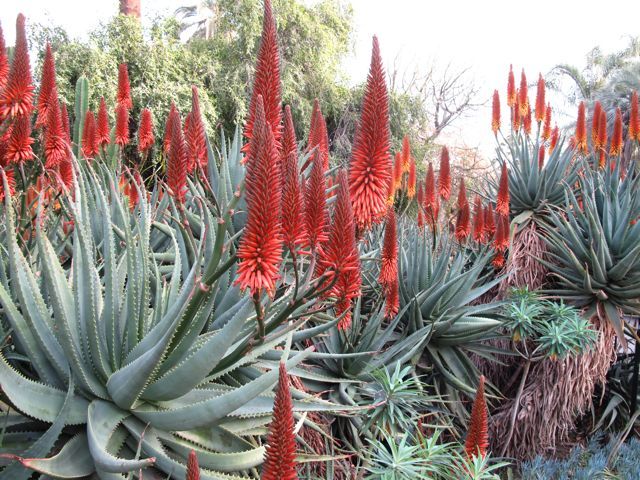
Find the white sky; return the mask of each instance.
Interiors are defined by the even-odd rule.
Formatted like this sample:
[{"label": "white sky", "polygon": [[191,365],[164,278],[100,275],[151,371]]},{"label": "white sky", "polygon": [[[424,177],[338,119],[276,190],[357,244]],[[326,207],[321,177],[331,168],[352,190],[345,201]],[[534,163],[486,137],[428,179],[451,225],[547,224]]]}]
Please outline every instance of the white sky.
[{"label": "white sky", "polygon": [[[495,87],[504,95],[509,64],[513,63],[517,82],[523,66],[530,81],[537,79],[538,72],[547,73],[553,65],[560,63],[583,65],[586,52],[598,44],[605,52],[625,46],[627,35],[640,35],[640,3],[636,0],[610,0],[606,2],[545,0],[523,3],[506,0],[454,0],[433,2],[425,0],[350,0],[354,8],[356,33],[354,54],[344,66],[354,82],[364,80],[368,70],[372,34],[378,35],[384,60],[390,70],[397,58],[401,68],[427,67],[435,61],[440,66],[469,67],[475,80],[481,87],[481,100],[489,99]],[[72,36],[82,36],[101,21],[105,21],[117,11],[118,0],[2,0],[0,18],[8,45],[13,44],[15,19],[18,12],[23,12],[29,20],[62,25]],[[448,136],[463,137],[469,146],[479,145],[483,151],[491,151],[490,113],[488,105],[457,124]],[[177,7],[191,2],[183,0],[142,0],[143,17],[172,12]]]}]

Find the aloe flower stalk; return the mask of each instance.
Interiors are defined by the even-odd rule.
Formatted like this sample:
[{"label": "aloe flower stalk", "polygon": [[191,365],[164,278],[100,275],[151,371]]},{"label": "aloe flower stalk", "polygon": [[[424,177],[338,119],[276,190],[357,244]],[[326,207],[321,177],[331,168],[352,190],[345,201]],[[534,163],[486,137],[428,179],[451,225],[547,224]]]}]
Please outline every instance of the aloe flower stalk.
[{"label": "aloe flower stalk", "polygon": [[266,448],[267,452],[261,475],[261,480],[297,480],[296,463],[296,446],[294,428],[293,405],[289,388],[289,380],[284,363],[280,363],[279,370],[279,377],[274,406],[272,420],[270,425]]},{"label": "aloe flower stalk", "polygon": [[325,172],[323,166],[323,160],[320,151],[316,148],[312,154],[312,165],[310,175],[305,184],[304,201],[304,211],[306,230],[307,245],[313,252],[317,252],[327,240],[326,223],[327,223],[326,194],[326,187]]},{"label": "aloe flower stalk", "polygon": [[93,158],[99,153],[95,120],[94,114],[90,110],[86,112],[85,118],[85,122],[83,126],[81,150],[83,155],[87,158]]},{"label": "aloe flower stalk", "polygon": [[141,113],[140,123],[138,133],[138,149],[140,153],[148,153],[153,146],[155,141],[153,130],[153,121],[152,112],[148,108],[144,108]]},{"label": "aloe flower stalk", "polygon": [[546,115],[545,96],[545,81],[540,72],[537,87],[535,109],[535,118],[539,125],[544,121]]},{"label": "aloe flower stalk", "polygon": [[[171,139],[171,144],[169,150],[167,166],[167,183],[171,196],[180,204],[184,203],[187,189],[187,164],[188,160],[185,142],[181,126],[180,117],[176,110],[177,121],[172,124]],[[126,111],[122,105],[119,108]]]},{"label": "aloe flower stalk", "polygon": [[34,158],[34,153],[31,146],[35,141],[31,136],[31,125],[29,116],[24,115],[16,118],[11,129],[7,147],[6,155],[7,161],[12,163],[21,164]]},{"label": "aloe flower stalk", "polygon": [[133,106],[131,95],[131,91],[127,65],[126,63],[120,63],[118,71],[118,79],[117,102],[118,105],[121,105],[129,111]]},{"label": "aloe flower stalk", "polygon": [[637,91],[633,91],[630,103],[630,112],[628,128],[628,138],[631,140],[635,140],[640,142],[640,112],[639,108],[638,95]]},{"label": "aloe flower stalk", "polygon": [[508,76],[507,91],[507,105],[512,109],[515,104],[517,94],[516,96],[515,80],[513,71],[513,67],[511,64]]},{"label": "aloe flower stalk", "polygon": [[389,208],[387,213],[385,227],[384,239],[381,254],[381,264],[379,276],[379,283],[386,287],[391,285],[397,281],[398,273],[398,255],[397,224],[396,215],[393,208]]},{"label": "aloe flower stalk", "polygon": [[[323,164],[323,167],[325,171],[329,168],[329,143],[326,122],[317,99],[315,99],[312,114],[307,148],[308,152],[317,147],[320,152]],[[307,164],[302,169],[306,169]]]},{"label": "aloe flower stalk", "polygon": [[616,110],[616,114],[614,123],[614,127],[611,139],[609,155],[613,156],[617,156],[622,152],[623,140],[623,132],[622,115],[619,106]]},{"label": "aloe flower stalk", "polygon": [[466,189],[464,179],[461,179],[457,203],[458,211],[455,232],[456,239],[461,242],[469,236],[470,232],[470,209],[466,194]]},{"label": "aloe flower stalk", "polygon": [[16,22],[16,38],[12,62],[5,87],[0,92],[0,120],[10,117],[15,117],[23,115],[29,115],[33,109],[34,89],[30,66],[29,53],[25,27],[25,18],[23,14],[18,14]]},{"label": "aloe flower stalk", "polygon": [[186,480],[200,480],[200,471],[197,456],[194,450],[191,450],[189,454],[187,465],[186,474]]},{"label": "aloe flower stalk", "polygon": [[[37,129],[46,125],[48,116],[48,110],[51,94],[52,91],[56,90],[56,74],[54,58],[50,43],[47,41],[42,69],[42,74],[37,103],[37,109],[38,113],[35,125]],[[57,102],[57,97],[52,100]]]},{"label": "aloe flower stalk", "polygon": [[438,183],[439,194],[445,201],[449,200],[451,192],[451,181],[450,158],[448,147],[444,146],[441,151],[439,172]]},{"label": "aloe flower stalk", "polygon": [[9,71],[9,64],[8,57],[6,52],[6,48],[5,41],[1,24],[0,25],[0,91],[5,87],[7,82]]},{"label": "aloe flower stalk", "polygon": [[109,145],[110,141],[110,132],[109,117],[106,104],[104,97],[101,97],[97,117],[97,123],[96,127],[99,146]]},{"label": "aloe flower stalk", "polygon": [[126,107],[124,103],[119,103],[116,108],[115,143],[121,147],[127,146],[130,140],[129,133],[129,111]]},{"label": "aloe flower stalk", "polygon": [[596,100],[594,107],[592,117],[592,129],[591,133],[592,143],[595,151],[599,150],[602,146],[599,141],[599,124],[602,110],[602,106],[600,102]]},{"label": "aloe flower stalk", "polygon": [[498,90],[494,90],[492,102],[492,121],[491,128],[495,136],[500,128],[500,100]]},{"label": "aloe flower stalk", "polygon": [[549,141],[551,134],[551,129],[552,109],[550,105],[551,104],[547,104],[543,126],[541,137],[546,141]]},{"label": "aloe flower stalk", "polygon": [[475,456],[486,456],[488,447],[488,411],[484,391],[485,377],[480,375],[479,385],[476,394],[471,413],[468,431],[465,443],[465,451],[468,458],[472,458]]},{"label": "aloe flower stalk", "polygon": [[499,215],[507,217],[509,216],[510,206],[509,181],[508,172],[506,162],[503,162],[501,168],[501,173],[499,181],[499,186],[496,205],[496,211]]},{"label": "aloe flower stalk", "polygon": [[586,155],[588,152],[587,138],[585,108],[586,108],[584,102],[581,102],[579,106],[575,132],[575,145],[578,151]]},{"label": "aloe flower stalk", "polygon": [[527,114],[527,112],[530,107],[528,95],[528,86],[526,76],[523,68],[521,74],[520,85],[518,91],[518,100],[520,116],[524,118]]},{"label": "aloe flower stalk", "polygon": [[391,167],[389,151],[390,141],[388,95],[383,66],[377,37],[374,36],[371,63],[363,100],[361,115],[356,134],[350,163],[349,178],[351,197],[355,220],[358,228],[365,230],[381,220],[385,213],[387,205],[389,178],[391,174]]}]

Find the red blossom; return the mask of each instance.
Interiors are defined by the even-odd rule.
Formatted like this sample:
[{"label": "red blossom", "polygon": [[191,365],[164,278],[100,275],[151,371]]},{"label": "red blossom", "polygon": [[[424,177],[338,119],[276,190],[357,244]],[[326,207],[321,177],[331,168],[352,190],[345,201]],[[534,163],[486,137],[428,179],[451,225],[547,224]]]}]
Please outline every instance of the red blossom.
[{"label": "red blossom", "polygon": [[575,145],[578,151],[586,155],[588,153],[587,136],[586,126],[585,105],[582,101],[579,106],[575,132]]},{"label": "red blossom", "polygon": [[451,181],[450,158],[448,149],[445,145],[441,150],[439,173],[438,184],[439,194],[445,201],[449,200],[451,192]]},{"label": "red blossom", "polygon": [[523,68],[521,73],[520,86],[518,90],[518,103],[520,111],[520,116],[525,117],[530,106],[528,95],[528,88],[527,81],[525,73]]},{"label": "red blossom", "polygon": [[69,145],[63,124],[60,109],[60,105],[57,99],[57,94],[55,89],[51,92],[51,97],[56,99],[49,104],[48,117],[45,139],[45,148],[46,168],[55,168],[69,156]]},{"label": "red blossom", "polygon": [[25,18],[23,14],[18,14],[16,22],[16,39],[13,54],[13,59],[7,80],[5,88],[0,91],[0,120],[10,117],[15,117],[23,115],[29,115],[33,109],[34,89],[30,65],[28,46],[25,28]]},{"label": "red blossom", "polygon": [[549,154],[551,154],[555,148],[559,139],[559,129],[557,125],[555,125],[555,126],[551,133],[550,142]]},{"label": "red blossom", "polygon": [[606,148],[607,140],[608,142],[607,121],[607,116],[605,110],[600,110],[598,125],[597,146],[597,151],[602,154]]},{"label": "red blossom", "polygon": [[[289,388],[289,380],[284,363],[281,362],[279,368],[279,379],[274,404],[272,419],[267,440],[266,455],[262,470],[261,480],[297,480],[296,465],[296,445],[294,428],[293,405]],[[256,113],[256,124],[258,123]]]},{"label": "red blossom", "polygon": [[[284,109],[285,110],[284,117],[284,127],[281,145],[281,158],[283,162],[292,154],[294,154],[297,162],[297,143],[294,125],[291,112],[290,106],[286,105]],[[296,163],[296,169],[298,168]]]},{"label": "red blossom", "polygon": [[[283,177],[282,206],[282,227],[284,243],[290,251],[295,253],[298,246],[304,244],[306,240],[306,228],[303,207],[303,199],[301,183],[298,171],[298,161],[297,152],[294,150],[289,152],[287,156],[281,160]],[[291,114],[285,113],[285,118]],[[287,128],[285,125],[285,133]]]},{"label": "red blossom", "polygon": [[412,157],[409,138],[406,134],[403,139],[401,154],[402,158],[402,173],[408,173],[410,168],[410,162]]},{"label": "red blossom", "polygon": [[7,82],[9,71],[9,64],[6,49],[5,41],[1,24],[0,25],[0,91],[5,87]]},{"label": "red blossom", "polygon": [[197,166],[204,170],[207,166],[208,160],[208,155],[206,143],[206,135],[205,128],[201,113],[197,87],[192,84],[192,106],[190,114],[188,115],[189,121],[189,128],[185,130],[185,137],[190,157],[189,161],[191,166]]},{"label": "red blossom", "polygon": [[97,134],[99,146],[109,145],[110,141],[110,134],[109,117],[106,104],[104,97],[101,97],[100,102],[97,118]]},{"label": "red blossom", "polygon": [[392,318],[398,313],[399,309],[399,281],[396,279],[393,283],[385,287],[384,286],[385,302],[385,318]]},{"label": "red blossom", "polygon": [[[323,167],[325,171],[329,168],[329,143],[326,122],[317,99],[315,99],[313,109],[309,133],[307,151],[311,151],[315,146],[319,149],[323,163]],[[302,169],[305,170],[311,160],[309,159]]]},{"label": "red blossom", "polygon": [[66,104],[63,103],[61,106],[61,112],[62,126],[65,136],[66,140],[69,145],[71,144],[71,136],[70,129],[69,116]]},{"label": "red blossom", "polygon": [[122,147],[126,146],[130,142],[129,133],[129,111],[124,104],[118,104],[116,108],[115,141],[116,144]]},{"label": "red blossom", "polygon": [[[171,139],[171,144],[169,150],[167,166],[167,184],[171,195],[179,204],[184,202],[187,190],[187,164],[188,162],[186,146],[181,126],[181,120],[179,115],[176,110],[177,121],[172,124]],[[126,111],[122,105],[118,108]]]},{"label": "red blossom", "polygon": [[501,168],[501,175],[500,175],[498,192],[496,206],[496,211],[499,215],[503,216],[508,217],[510,208],[509,180],[507,165],[506,162],[503,162]]},{"label": "red blossom", "polygon": [[526,135],[530,135],[531,134],[532,124],[532,116],[531,107],[532,106],[528,105],[526,114],[523,119],[523,128]]},{"label": "red blossom", "polygon": [[435,187],[435,176],[432,163],[429,163],[427,174],[425,179],[424,200],[423,204],[425,217],[426,222],[432,226],[436,225],[439,211],[439,207],[438,196]]},{"label": "red blossom", "polygon": [[322,157],[320,152],[317,148],[312,154],[312,165],[310,175],[305,184],[304,201],[304,208],[305,222],[307,237],[307,244],[312,251],[316,251],[327,241],[327,233],[326,228],[327,220],[326,197],[326,183]]},{"label": "red blossom", "polygon": [[362,229],[368,229],[373,223],[377,223],[384,216],[387,206],[389,180],[391,175],[391,167],[389,151],[390,141],[388,94],[378,41],[374,35],[370,69],[364,94],[360,119],[357,129],[350,164],[349,178],[351,199],[353,204],[354,216],[357,226]]},{"label": "red blossom", "polygon": [[638,95],[637,91],[633,91],[630,103],[630,114],[628,128],[628,138],[631,140],[635,140],[640,142],[640,112],[639,108]]},{"label": "red blossom", "polygon": [[617,156],[622,152],[623,140],[623,132],[622,115],[619,106],[616,110],[616,115],[614,123],[614,127],[611,139],[609,155],[613,156]]},{"label": "red blossom", "polygon": [[171,104],[170,110],[165,123],[165,129],[163,141],[163,147],[165,154],[169,153],[171,145],[171,138],[174,126],[176,123],[180,126],[180,115],[176,107],[174,101]]},{"label": "red blossom", "polygon": [[194,450],[192,449],[189,454],[187,465],[186,474],[186,480],[200,480],[200,471],[197,456]]},{"label": "red blossom", "polygon": [[49,101],[57,101],[57,98],[50,99],[52,91],[56,90],[56,74],[54,58],[50,43],[47,41],[43,63],[39,94],[38,93],[37,108],[38,112],[36,122],[35,124],[36,128],[45,126],[47,122]]},{"label": "red blossom", "polygon": [[154,146],[155,139],[153,131],[153,121],[152,112],[148,108],[144,108],[141,113],[138,135],[138,150],[142,153],[146,153]]},{"label": "red blossom", "polygon": [[517,97],[515,85],[515,81],[512,64],[510,65],[509,76],[508,74],[507,95],[507,104],[511,109],[515,105],[516,97]]},{"label": "red blossom", "polygon": [[82,135],[82,141],[81,150],[83,155],[87,158],[94,158],[98,154],[99,150],[97,139],[96,124],[94,114],[90,110],[86,112]]},{"label": "red blossom", "polygon": [[25,162],[34,158],[34,153],[31,146],[35,141],[31,136],[31,125],[29,116],[18,116],[15,120],[12,126],[6,149],[6,156],[7,162],[12,162],[18,164]]},{"label": "red blossom", "polygon": [[402,191],[402,157],[401,152],[397,152],[394,157],[393,172],[393,183],[395,191]]},{"label": "red blossom", "polygon": [[422,184],[419,184],[417,190],[417,202],[418,206],[417,221],[418,226],[421,230],[424,226],[424,215],[423,211],[424,199],[424,190]]},{"label": "red blossom", "polygon": [[537,87],[536,99],[535,110],[535,116],[536,120],[540,125],[544,120],[546,115],[545,106],[545,81],[540,72]]},{"label": "red blossom", "polygon": [[491,128],[495,136],[500,128],[500,100],[498,90],[494,90],[492,102],[492,121]]},{"label": "red blossom", "polygon": [[470,233],[470,209],[466,194],[466,189],[464,179],[461,179],[457,202],[458,210],[455,232],[455,236],[458,241],[462,241],[468,237]]},{"label": "red blossom", "polygon": [[544,165],[545,157],[545,148],[544,144],[540,145],[538,153],[538,164],[539,170],[543,170],[542,169]]},{"label": "red blossom", "polygon": [[[244,136],[250,141],[253,135],[258,96],[262,95],[266,121],[271,129],[276,147],[280,148],[281,134],[281,118],[282,114],[281,107],[280,60],[278,50],[276,24],[272,13],[271,0],[264,0],[264,12],[262,33],[255,71],[253,87],[248,116],[244,129]],[[247,144],[242,148],[247,153],[251,150]]]},{"label": "red blossom", "polygon": [[[282,192],[279,153],[271,128],[266,119],[262,96],[258,95],[256,103],[253,136],[250,146],[245,178],[247,211],[248,217],[237,255],[240,260],[235,284],[239,284],[242,290],[249,288],[254,297],[259,295],[264,289],[272,297],[275,293],[275,287],[279,274],[282,252],[282,235],[280,219],[281,197]],[[322,193],[324,198],[325,193],[323,188]]]},{"label": "red blossom", "polygon": [[416,165],[415,161],[412,157],[410,160],[408,180],[407,181],[407,195],[409,199],[413,199],[416,193]]},{"label": "red blossom", "polygon": [[542,138],[546,141],[550,140],[551,134],[551,128],[552,110],[550,104],[547,104],[542,132]]},{"label": "red blossom", "polygon": [[486,234],[484,222],[484,211],[480,197],[476,195],[474,206],[474,214],[473,231],[472,236],[475,242],[484,243],[486,238]]},{"label": "red blossom", "polygon": [[488,411],[484,391],[485,377],[480,375],[479,384],[471,413],[469,426],[465,443],[465,449],[467,457],[471,459],[475,456],[486,456],[489,443],[488,440]]},{"label": "red blossom", "polygon": [[484,226],[487,237],[488,238],[492,237],[495,234],[496,230],[495,217],[492,204],[490,203],[484,210]]},{"label": "red blossom", "polygon": [[510,230],[509,222],[508,218],[504,216],[498,215],[496,217],[496,230],[494,240],[494,249],[498,251],[503,251],[508,248],[510,240],[510,235],[509,228]]},{"label": "red blossom", "polygon": [[516,92],[514,104],[511,110],[511,118],[512,130],[515,132],[519,131],[521,124],[522,116],[520,112],[519,94]]},{"label": "red blossom", "polygon": [[385,229],[383,245],[381,253],[381,264],[379,276],[379,283],[384,286],[389,286],[397,282],[398,272],[398,255],[397,224],[396,215],[393,208],[389,208],[386,217]]},{"label": "red blossom", "polygon": [[128,72],[126,63],[119,64],[118,75],[117,105],[123,105],[129,111],[133,106],[130,89],[130,84]]},{"label": "red blossom", "polygon": [[494,256],[493,260],[492,261],[492,265],[495,269],[499,270],[503,268],[506,262],[505,258],[504,253],[503,251],[498,251]]},{"label": "red blossom", "polygon": [[330,271],[338,277],[329,276],[328,281],[335,281],[326,296],[336,298],[335,311],[338,316],[345,314],[338,324],[338,329],[347,329],[351,323],[351,306],[352,300],[360,295],[361,282],[360,263],[355,234],[355,226],[349,192],[347,173],[342,169],[337,175],[337,192],[329,236],[329,240],[322,249],[318,264],[320,275]]},{"label": "red blossom", "polygon": [[596,151],[604,146],[600,144],[599,139],[599,124],[602,110],[602,106],[600,102],[596,100],[594,107],[592,118],[592,129],[591,133],[592,143]]}]

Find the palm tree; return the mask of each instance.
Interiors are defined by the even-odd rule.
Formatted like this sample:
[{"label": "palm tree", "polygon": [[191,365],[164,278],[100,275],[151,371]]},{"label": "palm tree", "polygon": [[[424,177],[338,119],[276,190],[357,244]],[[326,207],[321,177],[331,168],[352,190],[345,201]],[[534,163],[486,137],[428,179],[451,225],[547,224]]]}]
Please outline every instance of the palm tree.
[{"label": "palm tree", "polygon": [[218,11],[219,7],[216,0],[201,0],[199,3],[178,8],[175,12],[176,16],[180,19],[182,24],[181,28],[181,32],[188,32],[187,36],[207,39],[211,38],[215,30],[215,26],[218,15]]}]

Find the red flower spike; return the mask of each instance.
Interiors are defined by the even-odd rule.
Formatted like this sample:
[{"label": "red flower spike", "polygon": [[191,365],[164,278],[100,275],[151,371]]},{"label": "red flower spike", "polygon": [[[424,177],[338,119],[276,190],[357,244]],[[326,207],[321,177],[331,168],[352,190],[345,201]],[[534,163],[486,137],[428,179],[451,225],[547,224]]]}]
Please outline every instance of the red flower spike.
[{"label": "red flower spike", "polygon": [[579,152],[584,154],[588,154],[587,135],[586,128],[585,105],[582,101],[579,106],[575,134],[575,145]]},{"label": "red flower spike", "polygon": [[510,230],[509,222],[508,218],[497,214],[496,223],[496,230],[494,240],[494,249],[498,251],[503,251],[508,248],[510,240],[510,235],[509,228]]},{"label": "red flower spike", "polygon": [[544,122],[542,132],[542,137],[545,141],[549,141],[551,134],[551,129],[552,109],[549,103],[546,108]]},{"label": "red flower spike", "polygon": [[180,115],[176,107],[174,102],[172,102],[169,113],[166,120],[165,125],[165,129],[163,141],[163,147],[165,154],[168,154],[171,146],[171,138],[173,129],[175,124],[180,124]]},{"label": "red flower spike", "polygon": [[630,114],[628,126],[628,138],[631,140],[635,140],[640,142],[640,112],[638,104],[638,95],[637,91],[633,91],[630,103]]},{"label": "red flower spike", "polygon": [[86,112],[84,125],[83,126],[81,149],[83,155],[87,158],[94,158],[98,154],[99,150],[97,139],[96,127],[94,114],[90,110]]},{"label": "red flower spike", "polygon": [[97,117],[97,134],[99,146],[109,145],[110,141],[110,134],[109,117],[106,104],[104,97],[101,97],[100,104]]},{"label": "red flower spike", "polygon": [[29,116],[18,116],[15,120],[12,126],[5,155],[6,159],[5,163],[12,162],[18,164],[25,162],[34,158],[34,153],[31,146],[35,141],[31,136],[31,125]]},{"label": "red flower spike", "polygon": [[415,161],[412,157],[410,160],[408,180],[407,191],[407,195],[409,199],[413,199],[416,194],[416,165]]},{"label": "red flower spike", "polygon": [[141,113],[138,135],[138,149],[140,153],[146,153],[153,147],[155,140],[153,129],[153,121],[152,112],[148,108],[144,108]]},{"label": "red flower spike", "polygon": [[130,89],[130,84],[128,72],[126,63],[122,63],[119,65],[118,76],[118,83],[117,100],[117,104],[123,106],[129,111],[133,106]]},{"label": "red flower spike", "polygon": [[190,164],[206,169],[208,161],[208,155],[206,143],[206,137],[205,128],[200,108],[197,87],[192,84],[192,107],[189,116],[190,128],[184,133],[190,156]]},{"label": "red flower spike", "polygon": [[387,208],[389,178],[391,174],[391,167],[389,150],[390,140],[388,95],[383,66],[377,37],[374,36],[371,63],[363,99],[360,119],[356,133],[350,164],[349,178],[351,199],[353,204],[354,216],[358,228],[367,229],[373,224],[381,220]]},{"label": "red flower spike", "polygon": [[303,214],[303,199],[300,179],[298,172],[298,159],[296,151],[289,151],[288,155],[281,161],[283,174],[282,209],[282,227],[284,243],[289,250],[295,253],[298,245],[304,244],[306,240],[306,231],[305,218]]},{"label": "red flower spike", "polygon": [[469,459],[479,455],[483,457],[486,456],[489,443],[488,438],[488,411],[484,391],[485,377],[480,375],[479,383],[472,409],[470,419],[465,445],[466,454]]},{"label": "red flower spike", "polygon": [[308,245],[312,251],[317,251],[327,240],[326,225],[327,221],[325,172],[323,168],[323,163],[322,156],[318,148],[312,154],[312,166],[310,175],[305,185],[304,200],[305,212],[304,210]]},{"label": "red flower spike", "polygon": [[602,108],[600,101],[596,101],[594,107],[592,118],[592,129],[591,133],[592,143],[596,151],[604,146],[600,144],[599,139],[599,124],[601,116]]},{"label": "red flower spike", "polygon": [[505,217],[509,216],[510,203],[508,170],[507,167],[506,162],[503,162],[501,169],[501,173],[499,182],[499,186],[496,205],[496,212],[500,215]]},{"label": "red flower spike", "polygon": [[407,135],[403,136],[402,152],[401,150],[402,158],[402,173],[408,173],[410,169],[410,164],[412,156],[411,151],[409,139]]},{"label": "red flower spike", "polygon": [[596,142],[599,151],[603,151],[606,149],[606,145],[608,140],[607,123],[607,116],[605,111],[601,109],[598,124],[598,129],[597,142]]},{"label": "red flower spike", "polygon": [[417,190],[417,202],[418,206],[417,221],[418,226],[421,230],[424,226],[424,215],[423,211],[424,199],[424,190],[422,184],[419,184]]},{"label": "red flower spike", "polygon": [[492,266],[497,270],[499,270],[503,268],[506,262],[504,254],[502,251],[498,251],[495,255],[492,261]]},{"label": "red flower spike", "polygon": [[559,129],[557,125],[555,125],[555,126],[551,133],[549,154],[551,154],[555,148],[559,139]]},{"label": "red flower spike", "polygon": [[9,66],[8,57],[6,52],[6,48],[5,41],[1,24],[0,25],[0,91],[2,91],[6,85],[8,77],[9,71]]},{"label": "red flower spike", "polygon": [[495,217],[493,209],[492,204],[489,204],[484,210],[484,226],[487,238],[491,237],[495,234],[496,230]]},{"label": "red flower spike", "polygon": [[461,179],[460,187],[459,189],[457,207],[458,205],[458,212],[455,231],[455,236],[458,241],[463,241],[470,233],[470,208],[467,199],[464,179]]},{"label": "red flower spike", "polygon": [[535,112],[535,117],[538,124],[541,124],[544,120],[546,116],[545,101],[545,81],[540,72],[537,87],[536,101]]},{"label": "red flower spike", "polygon": [[45,138],[45,156],[46,160],[45,165],[46,168],[54,168],[61,164],[61,162],[65,161],[69,155],[69,145],[64,127],[63,127],[59,103],[57,97],[57,91],[54,89],[51,94],[51,97],[56,99],[49,104],[47,128]]},{"label": "red flower spike", "polygon": [[623,131],[622,115],[619,106],[616,110],[616,115],[614,123],[614,127],[611,139],[609,155],[613,156],[621,155],[623,143]]},{"label": "red flower spike", "polygon": [[355,227],[349,191],[347,172],[341,169],[337,177],[337,190],[335,204],[328,241],[321,251],[318,264],[320,275],[332,270],[337,277],[331,277],[328,281],[336,280],[331,289],[326,293],[326,297],[332,297],[336,299],[335,312],[338,316],[344,315],[338,324],[338,329],[343,330],[349,328],[351,321],[351,301],[361,295],[361,279],[359,253],[357,248],[355,234]]},{"label": "red flower spike", "polygon": [[451,182],[450,159],[448,148],[444,146],[441,152],[439,173],[438,184],[439,194],[445,201],[449,200],[451,192]]},{"label": "red flower spike", "polygon": [[530,135],[531,134],[532,126],[532,116],[531,107],[529,104],[527,107],[527,112],[523,119],[523,127],[526,135]]},{"label": "red flower spike", "polygon": [[606,165],[606,163],[607,157],[606,159],[605,149],[601,149],[599,152],[599,154],[598,167],[603,170]]},{"label": "red flower spike", "polygon": [[539,170],[543,170],[542,169],[544,165],[545,157],[546,150],[544,145],[540,145],[540,147],[538,153],[538,164]]},{"label": "red flower spike", "polygon": [[[172,124],[171,143],[169,150],[167,166],[167,184],[173,198],[179,203],[184,203],[187,190],[187,166],[188,160],[185,142],[181,126],[181,120],[176,110],[177,117],[177,121]],[[122,105],[117,108],[127,111]]]},{"label": "red flower spike", "polygon": [[66,104],[63,103],[61,107],[61,112],[62,126],[65,136],[65,138],[68,144],[71,145],[71,137],[70,128],[69,117]]},{"label": "red flower spike", "polygon": [[[282,253],[282,235],[280,219],[281,195],[281,178],[279,152],[270,126],[267,122],[261,94],[256,102],[253,136],[248,154],[251,160],[247,163],[245,180],[246,188],[246,198],[248,217],[237,255],[240,260],[235,284],[239,284],[242,290],[250,288],[252,295],[257,296],[265,289],[272,297],[275,293],[275,285],[279,275]],[[325,191],[323,187],[321,193],[324,201]],[[322,178],[322,187],[324,186],[324,178]],[[322,212],[324,220],[324,208]]]},{"label": "red flower spike", "polygon": [[385,299],[385,318],[393,318],[398,313],[399,309],[399,283],[397,279],[390,285],[384,287]]},{"label": "red flower spike", "polygon": [[383,245],[381,253],[381,264],[379,276],[379,283],[384,286],[389,286],[396,282],[398,275],[398,251],[396,214],[393,208],[389,208],[386,217],[385,229]]},{"label": "red flower spike", "polygon": [[129,142],[129,111],[124,104],[117,104],[116,109],[115,142],[116,144],[122,147],[126,146]]},{"label": "red flower spike", "polygon": [[31,72],[27,39],[25,29],[25,18],[23,14],[18,14],[16,22],[16,35],[15,46],[13,52],[13,59],[5,88],[0,91],[0,121],[8,117],[15,117],[23,115],[29,115],[33,109],[34,89]]},{"label": "red flower spike", "polygon": [[200,471],[196,453],[192,448],[189,454],[187,465],[186,474],[186,480],[200,480]]},{"label": "red flower spike", "polygon": [[484,223],[484,210],[479,196],[476,196],[474,206],[474,216],[473,231],[472,236],[474,241],[480,243],[484,243],[486,238],[486,233]]},{"label": "red flower spike", "polygon": [[[281,158],[284,163],[291,154],[294,154],[297,163],[297,142],[295,134],[295,130],[291,112],[290,106],[286,105],[284,109],[284,127],[281,145]],[[296,162],[296,170],[298,168]]]},{"label": "red flower spike", "polygon": [[279,368],[279,376],[272,417],[267,440],[266,455],[261,474],[261,480],[297,480],[296,465],[296,445],[294,427],[293,406],[289,386],[289,380],[284,363],[281,362]]},{"label": "red flower spike", "polygon": [[491,128],[495,136],[500,128],[500,100],[498,90],[494,90],[492,102],[492,121]]},{"label": "red flower spike", "polygon": [[[307,150],[310,151],[316,147],[319,149],[322,159],[325,172],[329,166],[329,143],[326,123],[320,108],[319,102],[315,98],[309,134]],[[303,167],[305,171],[310,161],[309,159]]]},{"label": "red flower spike", "polygon": [[63,187],[68,191],[70,190],[73,185],[73,166],[71,156],[68,155],[58,166],[58,173]]},{"label": "red flower spike", "polygon": [[521,124],[521,118],[520,109],[519,96],[516,91],[516,95],[515,99],[514,104],[511,110],[511,116],[512,130],[515,132],[519,131]]},{"label": "red flower spike", "polygon": [[523,117],[527,115],[527,112],[530,107],[528,96],[528,88],[527,81],[525,73],[523,68],[521,73],[520,86],[518,92],[518,102],[520,110],[520,116]]},{"label": "red flower spike", "polygon": [[395,155],[393,167],[393,182],[395,191],[400,191],[402,188],[402,157],[401,152],[397,152]]},{"label": "red flower spike", "polygon": [[512,109],[515,104],[516,98],[517,96],[515,86],[515,81],[512,64],[510,65],[509,76],[508,74],[507,95],[507,105]]},{"label": "red flower spike", "polygon": [[54,58],[50,43],[47,41],[42,70],[42,75],[37,103],[37,108],[38,112],[35,125],[37,129],[46,125],[48,117],[48,107],[50,101],[57,101],[57,97],[50,100],[51,93],[56,87],[56,74]]},{"label": "red flower spike", "polygon": [[[270,0],[264,0],[264,8],[263,27],[255,71],[253,87],[248,116],[244,130],[244,135],[249,141],[252,139],[256,113],[257,97],[262,95],[266,121],[271,128],[275,144],[279,148],[281,137],[281,117],[282,113],[281,100],[280,67],[280,60],[278,50],[276,26],[272,11]],[[250,147],[246,144],[243,148],[245,152],[250,152]]]}]

